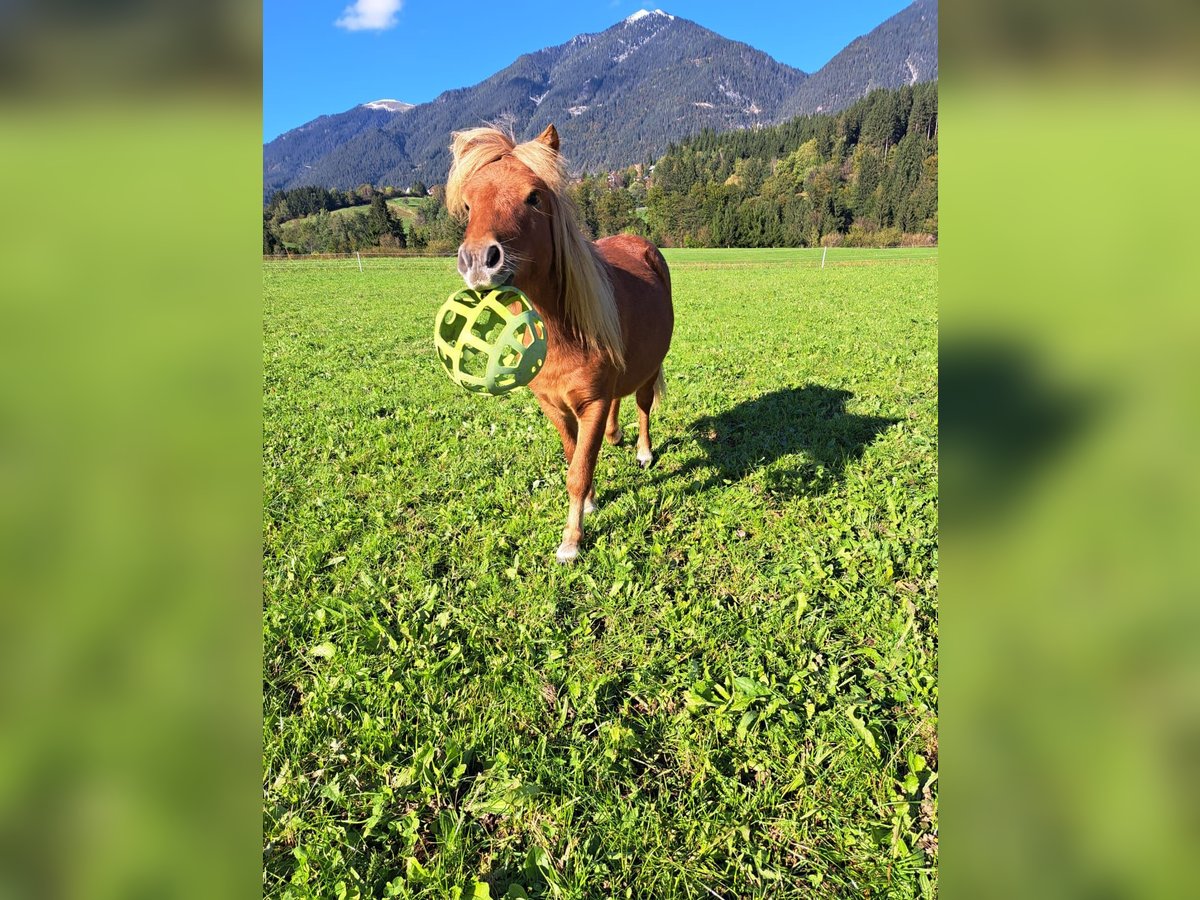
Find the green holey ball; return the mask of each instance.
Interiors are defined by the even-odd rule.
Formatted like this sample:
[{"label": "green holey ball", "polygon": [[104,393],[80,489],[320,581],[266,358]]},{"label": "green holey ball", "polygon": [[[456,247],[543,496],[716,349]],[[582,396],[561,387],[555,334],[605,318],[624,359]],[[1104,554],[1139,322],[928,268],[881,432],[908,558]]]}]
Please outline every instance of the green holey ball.
[{"label": "green holey ball", "polygon": [[[545,323],[522,292],[508,285],[481,291],[462,289],[451,295],[437,313],[434,338],[439,359],[451,379],[469,392],[499,395],[530,383],[543,366],[547,351]],[[520,311],[515,314],[509,307],[519,303]]]}]

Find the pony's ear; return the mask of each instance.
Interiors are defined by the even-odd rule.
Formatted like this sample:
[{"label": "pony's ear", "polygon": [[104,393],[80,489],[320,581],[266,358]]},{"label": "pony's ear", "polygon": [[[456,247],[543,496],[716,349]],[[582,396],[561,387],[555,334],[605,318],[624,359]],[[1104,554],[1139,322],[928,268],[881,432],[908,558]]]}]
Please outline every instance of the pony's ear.
[{"label": "pony's ear", "polygon": [[560,145],[559,136],[553,124],[549,124],[546,128],[535,140],[547,146],[552,150],[557,153]]}]

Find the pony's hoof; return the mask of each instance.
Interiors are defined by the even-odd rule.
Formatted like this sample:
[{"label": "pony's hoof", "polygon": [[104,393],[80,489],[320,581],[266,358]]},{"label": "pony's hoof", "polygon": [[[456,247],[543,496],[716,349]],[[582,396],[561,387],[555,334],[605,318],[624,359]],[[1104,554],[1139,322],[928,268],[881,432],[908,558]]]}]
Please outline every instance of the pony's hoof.
[{"label": "pony's hoof", "polygon": [[651,451],[647,450],[639,450],[636,457],[638,464],[644,469],[648,468],[652,465],[654,457]]},{"label": "pony's hoof", "polygon": [[623,430],[618,430],[615,432],[610,432],[606,433],[606,439],[612,446],[619,446],[623,439]]},{"label": "pony's hoof", "polygon": [[561,564],[568,564],[573,562],[578,556],[578,545],[565,543],[561,544],[556,553],[557,562]]},{"label": "pony's hoof", "polygon": [[587,499],[584,504],[583,511],[585,515],[589,515],[593,514],[597,511],[598,507],[593,499]]}]

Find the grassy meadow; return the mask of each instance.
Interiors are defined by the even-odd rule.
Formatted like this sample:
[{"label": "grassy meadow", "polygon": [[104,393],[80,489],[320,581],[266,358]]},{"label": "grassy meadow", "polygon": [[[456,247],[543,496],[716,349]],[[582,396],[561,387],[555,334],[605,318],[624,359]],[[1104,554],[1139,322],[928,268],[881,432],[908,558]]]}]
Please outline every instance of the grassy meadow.
[{"label": "grassy meadow", "polygon": [[374,259],[264,262],[264,894],[271,897],[642,898],[930,897],[937,894],[937,250],[837,250],[820,269],[820,250],[670,250],[677,323],[666,369],[668,396],[653,421],[656,464],[646,472],[635,464],[636,408],[623,403],[624,446],[603,446],[597,471],[598,514],[589,518],[579,561],[567,568],[553,562],[567,508],[560,440],[526,389],[498,399],[469,396],[444,376],[432,348],[433,312],[460,283],[451,258]]}]

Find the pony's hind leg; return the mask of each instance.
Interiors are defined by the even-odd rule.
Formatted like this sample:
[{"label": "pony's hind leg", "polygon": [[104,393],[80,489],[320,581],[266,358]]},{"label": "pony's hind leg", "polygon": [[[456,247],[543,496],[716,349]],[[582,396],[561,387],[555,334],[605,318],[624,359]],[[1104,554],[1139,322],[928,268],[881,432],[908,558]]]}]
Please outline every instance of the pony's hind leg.
[{"label": "pony's hind leg", "polygon": [[654,457],[651,448],[650,423],[650,414],[655,404],[656,396],[661,393],[660,383],[662,378],[661,368],[653,379],[640,387],[636,393],[636,401],[639,413],[639,429],[636,458],[641,468],[648,468],[653,462]]},{"label": "pony's hind leg", "polygon": [[619,423],[619,413],[620,397],[615,397],[612,402],[610,409],[605,437],[610,444],[615,446],[620,444],[623,438],[623,432]]},{"label": "pony's hind leg", "polygon": [[[611,444],[615,446],[619,445],[623,439],[623,432],[619,423],[619,411],[620,397],[612,399],[610,406],[605,434],[605,439]],[[583,510],[585,514],[593,514],[597,509],[594,487],[594,483],[585,498]]]}]

